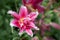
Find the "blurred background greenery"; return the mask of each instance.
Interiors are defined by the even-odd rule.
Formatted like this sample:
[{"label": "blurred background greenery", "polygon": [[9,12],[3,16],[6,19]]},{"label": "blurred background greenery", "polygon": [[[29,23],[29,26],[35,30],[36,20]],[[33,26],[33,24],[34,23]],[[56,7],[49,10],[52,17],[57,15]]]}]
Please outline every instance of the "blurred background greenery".
[{"label": "blurred background greenery", "polygon": [[21,4],[21,0],[0,0],[0,40],[12,40],[13,36],[11,32],[11,28],[9,24],[10,22],[11,16],[7,14],[8,9],[9,10],[13,10],[17,12],[17,11]]},{"label": "blurred background greenery", "polygon": [[[14,30],[14,34],[12,34],[10,24],[9,26],[10,20],[11,19],[12,19],[11,15],[8,15],[7,12],[8,10],[12,10],[18,12],[19,8],[22,4],[22,1],[20,0],[0,0],[0,40],[12,40],[14,36],[16,39],[14,40],[20,40],[21,37],[19,37],[17,30]],[[56,6],[57,8],[60,4],[60,0],[58,0],[58,2],[52,5],[51,6],[50,8],[52,9],[50,10],[46,13],[48,15],[47,13],[49,13],[50,16],[52,14],[53,14],[53,18],[52,16],[52,22],[54,22],[59,23],[60,19],[58,22],[57,18],[58,20],[57,14],[54,14],[53,13],[55,12],[51,12],[53,8],[54,9]],[[53,28],[51,28],[51,33],[49,33],[54,39],[59,40],[60,40],[60,30],[57,30]],[[48,2],[48,0],[44,0],[43,5],[46,6]],[[26,39],[29,40],[31,40],[29,36],[28,38],[28,34]],[[23,37],[26,37],[24,34]],[[37,34],[38,36],[40,35],[38,34]],[[46,20],[48,20],[47,18]],[[15,27],[14,29],[16,29]],[[56,15],[56,16],[55,17],[55,15]]]}]

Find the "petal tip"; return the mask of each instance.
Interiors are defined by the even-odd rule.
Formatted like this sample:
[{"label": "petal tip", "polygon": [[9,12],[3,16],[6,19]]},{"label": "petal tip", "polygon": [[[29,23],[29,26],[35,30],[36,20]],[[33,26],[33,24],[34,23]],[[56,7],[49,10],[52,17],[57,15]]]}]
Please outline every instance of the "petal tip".
[{"label": "petal tip", "polygon": [[39,14],[37,10],[36,12],[37,16]]},{"label": "petal tip", "polygon": [[10,21],[10,26],[13,27],[15,25],[11,22]]},{"label": "petal tip", "polygon": [[38,27],[37,30],[40,30]]},{"label": "petal tip", "polygon": [[11,14],[12,12],[12,10],[10,10],[6,13]]},{"label": "petal tip", "polygon": [[36,30],[40,30],[37,26],[36,28],[35,26]]},{"label": "petal tip", "polygon": [[33,37],[33,33],[32,35],[29,36]]},{"label": "petal tip", "polygon": [[26,10],[26,7],[22,5],[21,8],[25,8]]},{"label": "petal tip", "polygon": [[21,37],[24,32],[20,32],[18,33]]}]

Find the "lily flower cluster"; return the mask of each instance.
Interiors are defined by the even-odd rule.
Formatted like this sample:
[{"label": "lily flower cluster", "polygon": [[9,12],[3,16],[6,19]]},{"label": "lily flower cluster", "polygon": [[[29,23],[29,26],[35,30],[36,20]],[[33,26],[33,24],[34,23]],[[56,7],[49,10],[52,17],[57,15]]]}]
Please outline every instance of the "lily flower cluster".
[{"label": "lily flower cluster", "polygon": [[11,26],[13,26],[19,28],[20,31],[19,32],[20,36],[23,32],[25,32],[32,37],[33,35],[32,29],[39,30],[40,29],[43,35],[45,30],[50,30],[50,26],[54,26],[53,27],[60,30],[60,25],[52,22],[48,24],[46,24],[43,22],[45,21],[40,19],[40,23],[43,23],[39,25],[41,25],[41,29],[40,27],[38,28],[35,24],[34,22],[39,14],[39,13],[43,13],[44,15],[44,10],[46,9],[42,6],[41,5],[41,4],[43,0],[22,0],[23,5],[21,7],[19,11],[19,14],[14,11],[10,10],[7,12],[12,15],[14,19],[11,20],[10,25]]}]

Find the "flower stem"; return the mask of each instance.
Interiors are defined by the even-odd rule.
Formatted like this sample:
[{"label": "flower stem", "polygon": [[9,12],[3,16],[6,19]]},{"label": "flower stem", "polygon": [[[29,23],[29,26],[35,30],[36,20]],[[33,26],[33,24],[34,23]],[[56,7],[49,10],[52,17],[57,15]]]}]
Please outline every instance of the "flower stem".
[{"label": "flower stem", "polygon": [[11,27],[11,31],[13,35],[13,27]]},{"label": "flower stem", "polygon": [[[12,35],[14,34],[13,29],[14,31],[13,27],[11,27],[11,31]],[[14,37],[11,39],[14,40]]]},{"label": "flower stem", "polygon": [[17,0],[15,0],[15,5],[17,13],[18,11],[17,4]]}]

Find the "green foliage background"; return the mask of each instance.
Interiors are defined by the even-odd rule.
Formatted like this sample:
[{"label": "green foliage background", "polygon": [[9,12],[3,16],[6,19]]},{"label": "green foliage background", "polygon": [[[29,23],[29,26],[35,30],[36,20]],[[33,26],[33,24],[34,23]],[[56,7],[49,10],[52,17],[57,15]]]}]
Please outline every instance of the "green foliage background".
[{"label": "green foliage background", "polygon": [[[21,0],[0,0],[0,40],[12,40],[14,36],[16,39],[15,40],[20,40],[20,38],[23,38],[18,35],[18,32],[16,30],[14,30],[14,33],[12,35],[11,28],[9,24],[10,23],[10,19],[12,19],[12,17],[11,17],[12,16],[7,14],[7,12],[8,10],[12,10],[18,12],[19,8],[22,5],[22,1]],[[57,15],[57,14],[53,14],[54,12],[51,12],[53,8],[57,7],[57,6],[59,6],[60,3],[60,0],[59,1],[58,3],[52,5],[51,10],[48,11],[46,14],[49,15],[49,14],[53,14],[53,16],[51,17],[52,21],[56,22],[56,23],[59,23],[57,19],[58,17],[54,15]],[[60,40],[60,30],[56,30],[57,29],[51,28],[51,33],[49,33],[51,36],[54,37],[56,40]],[[26,40],[30,40],[31,37],[28,36],[28,35],[23,35],[23,37],[26,37]],[[48,0],[44,0],[43,4],[45,6],[47,5],[47,2]],[[47,17],[46,20],[50,20]],[[37,33],[37,36],[39,36],[39,34]],[[47,14],[47,13],[49,13],[49,14]],[[58,4],[58,5],[57,4]],[[15,28],[14,28],[15,29]]]},{"label": "green foliage background", "polygon": [[0,0],[0,40],[12,40],[13,36],[11,32],[11,28],[9,24],[10,22],[11,16],[7,14],[8,9],[9,10],[13,10],[17,12],[18,9],[19,11],[18,7],[19,8],[21,4],[21,0]]}]

